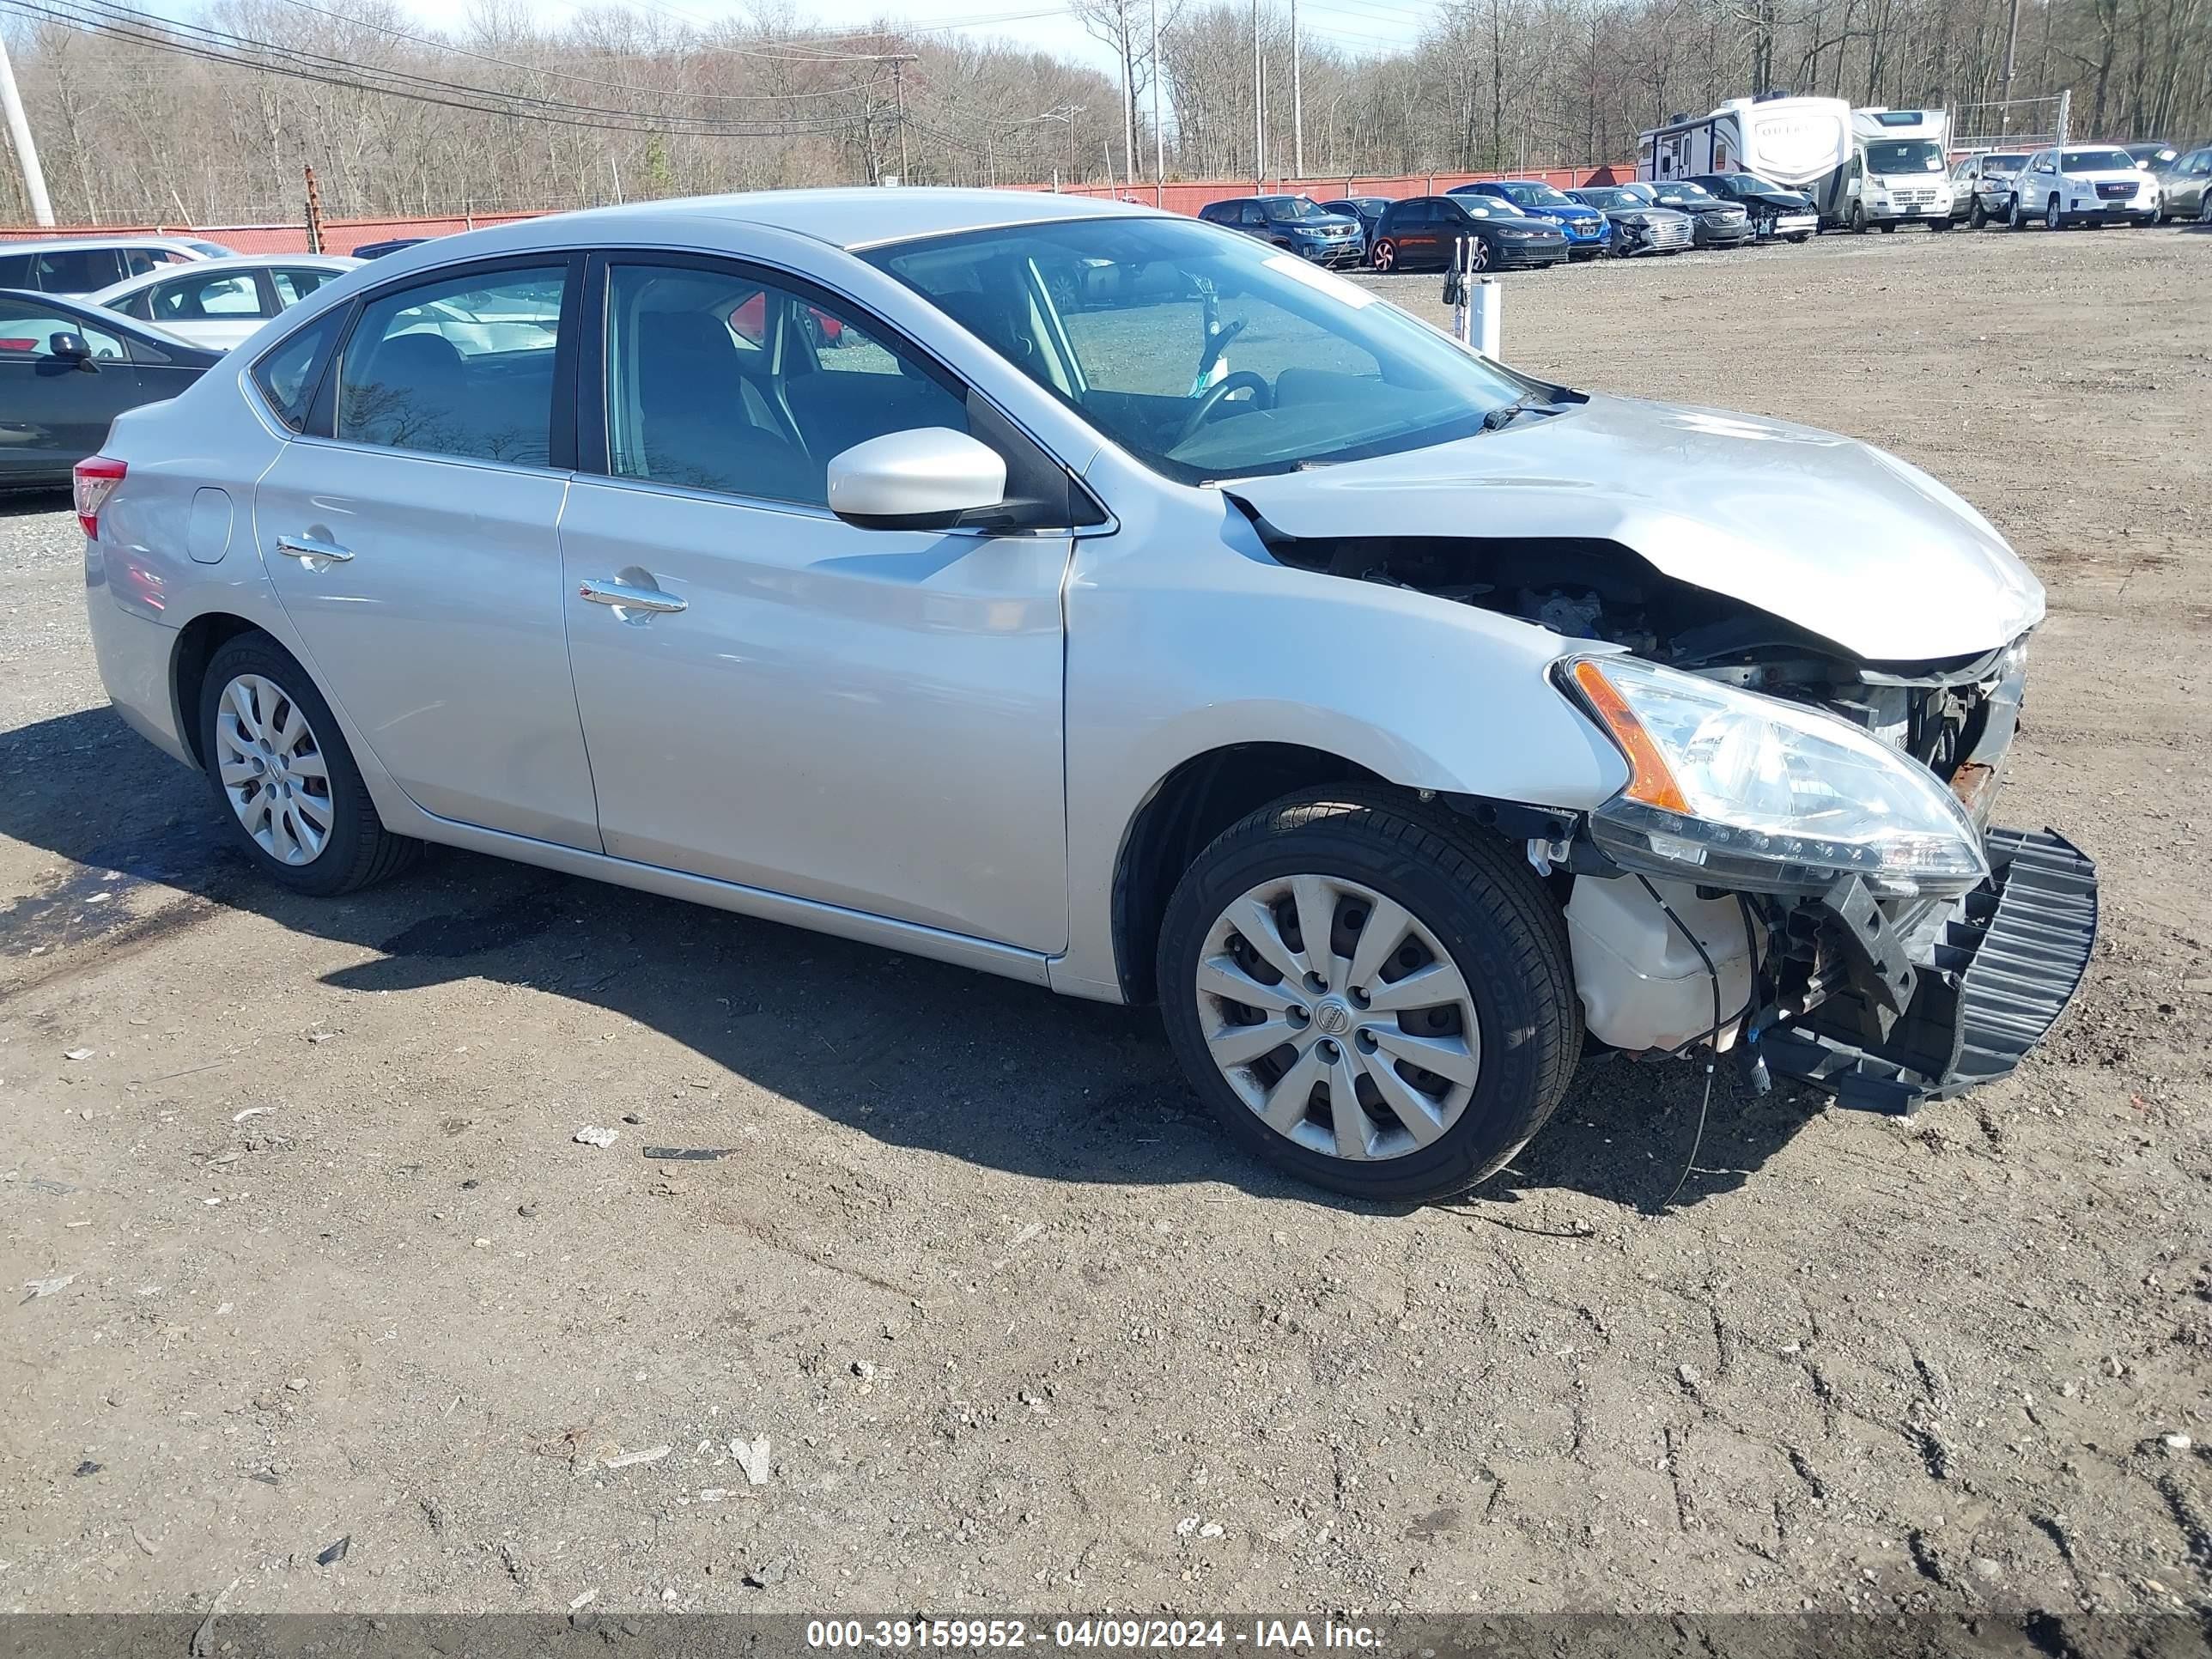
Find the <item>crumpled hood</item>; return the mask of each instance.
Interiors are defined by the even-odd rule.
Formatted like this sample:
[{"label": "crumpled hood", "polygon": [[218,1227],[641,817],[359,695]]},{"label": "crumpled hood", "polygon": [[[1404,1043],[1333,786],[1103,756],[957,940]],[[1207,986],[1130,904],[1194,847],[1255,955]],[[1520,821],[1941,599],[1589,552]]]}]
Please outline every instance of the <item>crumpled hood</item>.
[{"label": "crumpled hood", "polygon": [[1561,414],[1524,416],[1501,430],[1406,453],[1233,483],[1225,487],[1275,531],[1296,539],[1370,536],[1585,538],[1618,542],[1673,579],[1732,597],[1828,640],[1863,659],[1902,663],[1973,654],[2003,645],[2042,619],[2043,587],[1990,525],[1961,498],[1913,466],[1857,441],[1801,426],[1723,411],[1595,396]]}]

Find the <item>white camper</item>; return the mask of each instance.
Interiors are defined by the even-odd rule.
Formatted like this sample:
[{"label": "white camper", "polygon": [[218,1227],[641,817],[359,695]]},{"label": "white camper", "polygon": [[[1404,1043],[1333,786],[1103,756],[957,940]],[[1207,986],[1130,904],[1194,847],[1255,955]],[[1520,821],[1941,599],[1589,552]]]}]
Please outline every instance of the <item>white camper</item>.
[{"label": "white camper", "polygon": [[1638,177],[1649,180],[1664,180],[1699,174],[1746,172],[1778,185],[1798,189],[1832,173],[1848,161],[1853,145],[1850,107],[1844,100],[1771,94],[1728,100],[1702,118],[1682,115],[1642,134]]},{"label": "white camper", "polygon": [[1953,182],[1948,174],[1946,147],[1949,123],[1943,111],[1867,107],[1851,111],[1852,151],[1848,159],[1833,172],[1808,187],[1824,223],[1862,232],[1875,226],[1887,233],[1901,223],[1926,223],[1932,231],[1948,229],[1952,222]]}]

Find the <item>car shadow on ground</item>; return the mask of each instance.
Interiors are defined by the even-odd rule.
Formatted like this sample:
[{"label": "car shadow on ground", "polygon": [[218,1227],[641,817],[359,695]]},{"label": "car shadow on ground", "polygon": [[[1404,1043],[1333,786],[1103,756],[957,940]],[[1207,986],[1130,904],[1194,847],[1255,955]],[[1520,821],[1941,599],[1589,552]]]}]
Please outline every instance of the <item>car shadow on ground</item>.
[{"label": "car shadow on ground", "polygon": [[[635,1019],[730,1073],[875,1139],[1022,1175],[1085,1182],[1167,1184],[1224,1179],[1251,1192],[1370,1211],[1277,1176],[1228,1141],[1184,1084],[1152,1012],[1060,998],[1034,987],[716,910],[445,848],[392,884],[337,900],[303,899],[268,886],[228,840],[218,803],[204,781],[154,750],[103,706],[0,732],[0,833],[72,861],[0,908],[0,959],[51,955],[52,964],[7,963],[7,980],[43,984],[100,949],[141,945],[193,920],[186,907],[88,901],[154,883],[377,954],[323,976],[334,988],[395,993],[475,977],[548,992]],[[1616,1058],[1585,1063],[1560,1111],[1509,1168],[1461,1203],[1510,1226],[1507,1206],[1563,1189],[1648,1211],[1674,1188],[1692,1137],[1704,1075],[1686,1062],[1637,1066]],[[1821,1104],[1794,1091],[1751,1099],[1723,1069],[1698,1164],[1677,1201],[1684,1206],[1743,1183]]]}]

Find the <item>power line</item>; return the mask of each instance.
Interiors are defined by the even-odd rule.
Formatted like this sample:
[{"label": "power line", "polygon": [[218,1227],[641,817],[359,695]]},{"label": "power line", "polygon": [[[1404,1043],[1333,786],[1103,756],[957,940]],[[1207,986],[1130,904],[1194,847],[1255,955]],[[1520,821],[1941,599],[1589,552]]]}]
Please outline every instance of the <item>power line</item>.
[{"label": "power line", "polygon": [[790,93],[713,93],[658,88],[615,82],[569,71],[526,64],[478,52],[453,41],[422,35],[351,16],[304,0],[284,0],[284,3],[301,10],[329,18],[450,55],[480,61],[526,74],[543,76],[630,93],[714,101],[759,101],[844,95],[862,89],[859,84]]},{"label": "power line", "polygon": [[[17,13],[47,19],[78,32],[127,40],[144,47],[252,71],[477,113],[605,131],[689,136],[766,138],[810,136],[853,131],[863,125],[866,117],[799,124],[739,124],[573,104],[447,82],[402,71],[356,66],[307,53],[289,53],[296,62],[250,57],[207,43],[224,32],[201,31],[198,39],[149,31],[144,24],[115,21],[112,14],[130,12],[128,8],[104,6],[108,15],[64,10],[33,0],[0,0]],[[283,51],[264,43],[231,35],[228,39],[267,53]],[[103,0],[73,0],[78,6],[100,6]],[[361,80],[359,72],[383,76],[380,82]],[[142,13],[156,27],[177,28]]]}]

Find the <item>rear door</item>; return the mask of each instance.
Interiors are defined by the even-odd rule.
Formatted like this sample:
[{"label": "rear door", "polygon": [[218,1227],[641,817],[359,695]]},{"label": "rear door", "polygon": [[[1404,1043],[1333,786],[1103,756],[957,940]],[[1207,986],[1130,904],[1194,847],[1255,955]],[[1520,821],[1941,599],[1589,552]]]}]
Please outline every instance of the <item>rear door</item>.
[{"label": "rear door", "polygon": [[[60,308],[29,297],[0,296],[0,482],[64,483],[76,461],[99,452],[114,416],[143,401],[137,368],[123,338]],[[66,332],[82,336],[93,353],[88,363],[54,356],[52,337]]]},{"label": "rear door", "polygon": [[573,454],[573,360],[580,260],[542,254],[422,274],[364,295],[300,439],[288,444],[257,488],[254,523],[264,565],[306,646],[319,685],[346,712],[393,780],[426,811],[461,823],[597,851],[596,810],[569,678],[556,527]]}]

